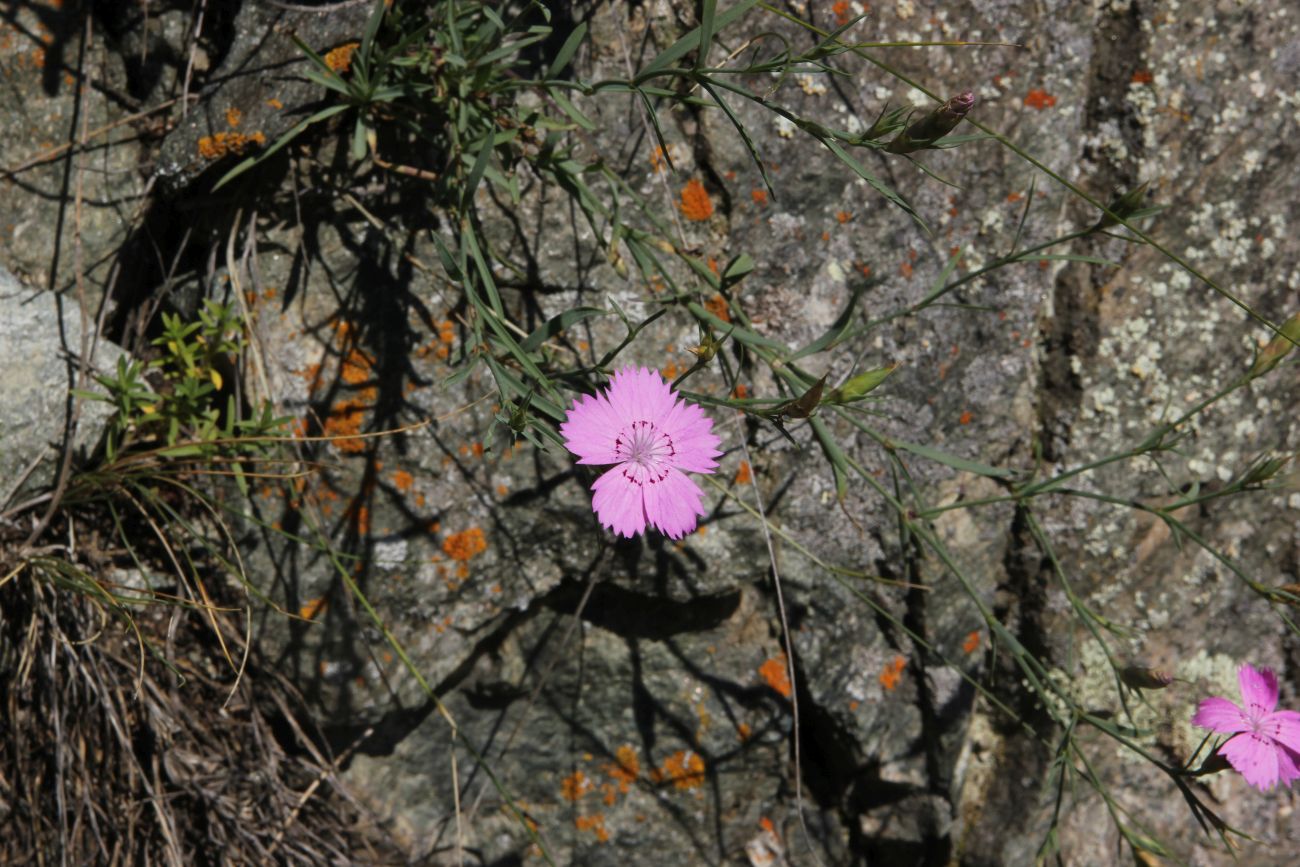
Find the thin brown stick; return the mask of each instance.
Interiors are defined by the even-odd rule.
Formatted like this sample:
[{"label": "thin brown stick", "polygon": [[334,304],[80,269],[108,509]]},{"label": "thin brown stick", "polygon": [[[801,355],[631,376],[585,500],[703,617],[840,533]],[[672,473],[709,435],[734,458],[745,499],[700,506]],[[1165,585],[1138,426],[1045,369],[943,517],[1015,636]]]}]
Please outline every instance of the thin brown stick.
[{"label": "thin brown stick", "polygon": [[[150,108],[125,116],[114,121],[84,133],[79,141],[66,143],[43,151],[10,168],[0,170],[0,179],[8,179],[39,165],[55,160],[74,147],[84,147],[87,142],[119,127],[133,122],[168,108],[180,101],[183,97],[175,97]],[[187,99],[198,100],[198,95],[190,95]]]}]

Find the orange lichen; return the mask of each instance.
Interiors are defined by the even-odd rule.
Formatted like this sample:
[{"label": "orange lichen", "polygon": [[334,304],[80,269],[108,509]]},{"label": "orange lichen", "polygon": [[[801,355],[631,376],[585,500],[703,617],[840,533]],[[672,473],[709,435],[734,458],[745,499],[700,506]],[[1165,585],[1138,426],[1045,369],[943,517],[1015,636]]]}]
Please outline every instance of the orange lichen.
[{"label": "orange lichen", "polygon": [[913,265],[909,261],[904,261],[900,266],[899,270],[902,275],[907,278],[911,278],[914,271]]},{"label": "orange lichen", "polygon": [[748,396],[748,387],[744,384],[737,384],[732,391],[732,397],[736,399],[746,399]]},{"label": "orange lichen", "polygon": [[225,118],[228,125],[232,128],[238,127],[242,118],[242,113],[238,108],[230,107],[225,113]]},{"label": "orange lichen", "polygon": [[1131,82],[1137,84],[1149,84],[1153,82],[1153,74],[1148,70],[1139,70],[1132,73]]},{"label": "orange lichen", "polygon": [[653,150],[650,159],[652,169],[655,173],[665,171],[668,160],[671,160],[671,145],[667,152],[663,146],[656,146]]},{"label": "orange lichen", "polygon": [[618,792],[626,794],[639,775],[641,770],[638,756],[634,747],[629,744],[625,744],[616,749],[614,762],[607,763],[602,767],[606,774],[611,777]]},{"label": "orange lichen", "polygon": [[340,366],[339,375],[344,382],[350,385],[359,385],[371,379],[372,361],[365,353],[353,347],[344,358]]},{"label": "orange lichen", "polygon": [[575,802],[592,790],[594,786],[581,770],[576,770],[571,774],[565,777],[561,783],[561,794],[564,799],[571,802]]},{"label": "orange lichen", "polygon": [[1035,109],[1042,110],[1056,105],[1056,97],[1041,89],[1033,89],[1028,92],[1024,99],[1024,105]]},{"label": "orange lichen", "polygon": [[741,721],[736,726],[737,735],[742,742],[748,740],[752,734],[752,730],[750,725]]},{"label": "orange lichen", "polygon": [[445,539],[442,545],[442,549],[446,555],[455,560],[463,562],[467,561],[486,550],[487,544],[482,530],[477,527],[472,527],[464,531],[453,534]]},{"label": "orange lichen", "polygon": [[753,189],[751,192],[751,197],[754,203],[760,207],[768,204],[768,195],[766,191],[761,189]]},{"label": "orange lichen", "polygon": [[706,221],[714,214],[714,208],[711,198],[701,182],[697,179],[691,178],[680,193],[680,208],[683,214],[688,220],[697,221]]},{"label": "orange lichen", "polygon": [[335,72],[341,74],[349,69],[353,54],[360,44],[356,42],[351,42],[334,48],[325,54],[323,60],[328,67]]},{"label": "orange lichen", "polygon": [[962,412],[959,418],[959,423],[962,425],[969,425],[973,419],[973,414],[969,409]]},{"label": "orange lichen", "polygon": [[248,135],[235,132],[217,132],[210,136],[205,136],[199,139],[197,145],[199,155],[205,160],[215,160],[230,155],[238,155],[243,153],[252,145],[261,146],[265,144],[265,137],[262,132],[258,131]]},{"label": "orange lichen", "polygon": [[763,662],[758,669],[759,674],[766,684],[784,697],[789,698],[793,692],[788,675],[786,659],[784,652]]},{"label": "orange lichen", "polygon": [[883,688],[888,691],[895,689],[899,682],[903,671],[906,666],[906,660],[903,656],[897,655],[889,664],[888,662],[880,675],[879,680]]},{"label": "orange lichen", "polygon": [[476,442],[471,445],[471,451],[474,456],[481,458],[484,453],[484,445],[480,442]]},{"label": "orange lichen", "polygon": [[852,218],[852,216],[849,212],[842,210],[836,212],[835,217],[838,223],[843,224],[847,224]]},{"label": "orange lichen", "polygon": [[838,0],[831,7],[832,14],[834,15],[837,25],[842,26],[848,24],[852,16],[850,3],[846,0]]},{"label": "orange lichen", "polygon": [[498,484],[496,487],[496,492],[499,497],[504,497],[508,495],[509,489],[506,484]]},{"label": "orange lichen", "polygon": [[365,421],[365,416],[377,395],[377,390],[373,388],[362,389],[356,397],[339,401],[332,406],[323,423],[323,434],[330,438],[333,445],[341,451],[349,453],[361,453],[365,447],[365,440],[355,435],[360,433]]},{"label": "orange lichen", "polygon": [[965,653],[969,654],[977,650],[980,644],[980,630],[974,630],[968,634],[963,643],[962,648]]},{"label": "orange lichen", "polygon": [[314,620],[325,611],[328,605],[327,597],[322,596],[305,602],[300,608],[298,613],[301,618],[308,620]]},{"label": "orange lichen", "polygon": [[734,482],[739,485],[749,484],[753,479],[751,467],[748,461],[741,460],[734,478]]},{"label": "orange lichen", "polygon": [[608,842],[609,838],[609,834],[605,827],[603,814],[596,813],[589,816],[579,816],[574,819],[574,824],[577,829],[581,831],[587,830],[591,831],[599,842]]},{"label": "orange lichen", "polygon": [[695,751],[677,751],[668,757],[660,768],[654,770],[650,775],[655,782],[668,782],[678,789],[685,790],[702,786],[705,780],[705,765],[703,759]]},{"label": "orange lichen", "polygon": [[674,362],[670,362],[661,369],[661,374],[665,380],[670,382],[676,379],[680,371],[676,363]]},{"label": "orange lichen", "polygon": [[399,491],[405,492],[411,490],[414,482],[414,478],[411,473],[403,470],[398,470],[393,473],[392,478],[394,484]]},{"label": "orange lichen", "polygon": [[277,98],[272,97],[265,101],[266,105],[276,110],[279,110],[283,108],[283,103]]},{"label": "orange lichen", "polygon": [[724,322],[731,322],[727,301],[721,294],[715,294],[711,298],[706,299],[703,306],[708,312]]}]

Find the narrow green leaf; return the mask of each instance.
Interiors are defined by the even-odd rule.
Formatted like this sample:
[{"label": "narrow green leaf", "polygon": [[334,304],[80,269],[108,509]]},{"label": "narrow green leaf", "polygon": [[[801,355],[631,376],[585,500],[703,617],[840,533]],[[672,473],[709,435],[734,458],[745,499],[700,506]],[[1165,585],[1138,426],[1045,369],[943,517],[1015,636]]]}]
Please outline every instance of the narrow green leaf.
[{"label": "narrow green leaf", "polygon": [[288,144],[311,125],[334,116],[349,109],[349,105],[341,104],[331,106],[316,113],[300,122],[278,139],[274,144],[257,154],[249,157],[242,161],[234,167],[215,184],[213,188],[214,192],[236,177],[267,158]]},{"label": "narrow green leaf", "polygon": [[374,41],[384,17],[387,7],[385,0],[375,0],[372,11],[368,19],[360,47],[360,52],[363,62],[368,61],[372,53]]},{"label": "narrow green leaf", "polygon": [[840,342],[852,323],[854,311],[858,301],[863,293],[861,286],[853,289],[844,309],[831,326],[826,333],[789,357],[790,362],[831,348]]},{"label": "narrow green leaf", "polygon": [[933,301],[942,295],[948,290],[947,283],[948,279],[964,255],[960,247],[950,256],[941,273],[932,285],[928,293],[914,306],[918,310],[927,306]]},{"label": "narrow green leaf", "polygon": [[[700,28],[695,28],[682,36],[666,49],[650,61],[636,76],[637,81],[650,77],[684,56],[700,44],[701,32]],[[712,33],[718,33],[742,16],[759,3],[761,0],[741,0],[743,1],[714,18]]]},{"label": "narrow green leaf", "polygon": [[706,78],[701,78],[700,83],[722,110],[739,134],[746,149],[757,168],[770,197],[775,201],[776,195],[767,172],[766,167],[746,129],[717,90],[711,86]]},{"label": "narrow green leaf", "polygon": [[835,440],[824,420],[818,417],[813,417],[808,421],[823,451],[831,465],[835,482],[838,499],[843,502],[847,494],[849,468],[847,459]]},{"label": "narrow green leaf", "polygon": [[783,354],[789,349],[783,343],[763,336],[746,328],[725,321],[705,309],[696,302],[692,301],[687,303],[687,307],[696,318],[709,324],[719,331],[728,331],[733,338],[744,344],[776,350]]},{"label": "narrow green leaf", "polygon": [[821,139],[824,145],[860,177],[887,199],[907,213],[929,235],[933,235],[929,228],[908,202],[900,195],[882,181],[866,170],[854,157],[849,154],[832,138]]},{"label": "narrow green leaf", "polygon": [[929,446],[902,441],[890,438],[889,443],[896,448],[956,469],[989,477],[1000,478],[1006,478],[1014,475],[1013,471],[984,464],[977,461],[962,458]]},{"label": "narrow green leaf", "polygon": [[584,20],[571,32],[559,50],[545,74],[545,78],[550,79],[556,78],[569,64],[586,35],[588,27]]},{"label": "narrow green leaf", "polygon": [[722,280],[724,285],[729,286],[739,282],[756,268],[755,260],[746,253],[741,253],[732,259],[722,271]]},{"label": "narrow green leaf", "polygon": [[706,62],[715,30],[714,31],[716,8],[716,0],[702,0],[701,4],[700,21],[699,50],[697,55],[696,68],[701,69],[707,66]]},{"label": "narrow green leaf", "polygon": [[1030,253],[1018,256],[1012,261],[1025,262],[1048,261],[1071,261],[1117,268],[1122,267],[1119,263],[1099,257],[1075,254],[1038,254]]},{"label": "narrow green leaf", "polygon": [[597,129],[595,124],[588,118],[559,90],[550,91],[550,96],[566,115],[581,127],[589,131]]},{"label": "narrow green leaf", "polygon": [[493,150],[491,140],[484,140],[477,154],[472,168],[461,191],[461,200],[460,205],[462,213],[468,213],[472,205],[474,195],[491,158]]},{"label": "narrow green leaf", "polygon": [[541,326],[533,331],[519,346],[526,352],[532,352],[536,350],[546,341],[567,330],[579,322],[597,316],[608,315],[612,312],[608,309],[585,306],[581,306],[564,311],[553,317]]}]

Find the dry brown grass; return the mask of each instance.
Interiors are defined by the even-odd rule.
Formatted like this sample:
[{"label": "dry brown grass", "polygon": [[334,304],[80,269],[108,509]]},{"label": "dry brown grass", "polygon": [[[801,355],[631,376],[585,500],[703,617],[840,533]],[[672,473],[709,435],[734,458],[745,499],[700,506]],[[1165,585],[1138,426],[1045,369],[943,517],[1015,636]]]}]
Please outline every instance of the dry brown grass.
[{"label": "dry brown grass", "polygon": [[[283,678],[250,665],[231,698],[236,676],[222,656],[209,619],[192,609],[152,604],[137,615],[138,637],[118,618],[105,623],[96,603],[27,571],[0,588],[0,821],[0,864],[391,864],[405,861],[347,794],[335,775],[340,758],[328,755],[296,692]],[[167,660],[148,654],[142,667],[139,652],[142,638]]]}]

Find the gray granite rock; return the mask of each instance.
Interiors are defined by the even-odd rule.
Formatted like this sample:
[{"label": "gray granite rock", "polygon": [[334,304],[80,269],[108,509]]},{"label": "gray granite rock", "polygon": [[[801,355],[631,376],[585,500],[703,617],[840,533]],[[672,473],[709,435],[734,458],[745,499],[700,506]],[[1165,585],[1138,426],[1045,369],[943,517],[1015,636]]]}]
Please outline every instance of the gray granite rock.
[{"label": "gray granite rock", "polygon": [[88,380],[79,386],[79,359],[83,356],[82,315],[71,299],[26,286],[0,266],[0,365],[6,371],[0,391],[0,504],[16,502],[50,484],[56,476],[70,407],[80,406],[74,446],[82,456],[97,443],[113,410],[111,403],[75,398],[69,391],[77,387],[103,395],[104,389],[92,379],[95,373],[111,374],[124,350],[109,341],[88,335]]}]

